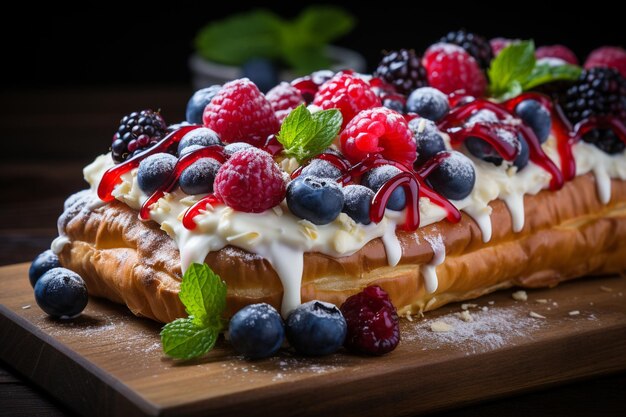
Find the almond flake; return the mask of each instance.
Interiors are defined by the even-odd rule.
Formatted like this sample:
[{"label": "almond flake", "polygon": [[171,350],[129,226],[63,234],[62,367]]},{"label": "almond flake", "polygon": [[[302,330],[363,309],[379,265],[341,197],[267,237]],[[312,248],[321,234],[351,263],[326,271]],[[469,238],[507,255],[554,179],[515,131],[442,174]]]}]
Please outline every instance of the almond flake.
[{"label": "almond flake", "polygon": [[580,314],[580,311],[576,310],[573,310],[568,313],[569,316],[576,316]]},{"label": "almond flake", "polygon": [[547,304],[548,302],[548,300],[546,299],[536,299],[535,302],[538,303],[543,304]]},{"label": "almond flake", "polygon": [[545,319],[546,317],[537,313],[530,311],[529,316],[533,318],[541,319]]},{"label": "almond flake", "polygon": [[465,303],[461,305],[461,309],[464,310],[468,310],[470,308],[475,308],[479,306],[477,304],[469,303]]},{"label": "almond flake", "polygon": [[517,301],[527,301],[528,299],[528,297],[526,291],[522,290],[520,290],[513,293],[512,294],[512,298]]}]

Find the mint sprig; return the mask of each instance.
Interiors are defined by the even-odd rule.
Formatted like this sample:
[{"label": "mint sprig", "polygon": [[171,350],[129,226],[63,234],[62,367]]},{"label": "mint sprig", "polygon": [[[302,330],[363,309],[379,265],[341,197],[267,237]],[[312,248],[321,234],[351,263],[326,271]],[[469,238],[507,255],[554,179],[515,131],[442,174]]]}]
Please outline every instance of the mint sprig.
[{"label": "mint sprig", "polygon": [[222,314],[226,306],[226,284],[205,264],[198,264],[194,263],[188,268],[183,277],[179,294],[179,298],[183,303],[190,317],[180,318],[164,326],[160,334],[163,348],[166,355],[179,359],[190,359],[205,354],[213,348],[223,326]]},{"label": "mint sprig", "polygon": [[560,80],[574,80],[578,78],[581,71],[580,67],[569,64],[556,65],[538,64],[535,57],[535,48],[533,40],[514,43],[504,48],[493,60],[488,71],[491,95],[497,99],[504,100],[514,97],[525,91],[545,83]]},{"label": "mint sprig", "polygon": [[341,128],[343,121],[342,115],[338,109],[330,109],[312,113],[304,105],[300,105],[289,114],[282,123],[281,128],[277,136],[277,140],[283,145],[285,155],[294,157],[300,162],[313,157],[324,151],[333,141],[337,136]]}]

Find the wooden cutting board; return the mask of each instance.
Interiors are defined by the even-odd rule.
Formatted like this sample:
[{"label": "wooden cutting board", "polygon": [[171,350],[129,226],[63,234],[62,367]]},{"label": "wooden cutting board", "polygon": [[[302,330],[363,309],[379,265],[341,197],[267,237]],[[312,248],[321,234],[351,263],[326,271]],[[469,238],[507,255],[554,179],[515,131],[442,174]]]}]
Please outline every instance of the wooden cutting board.
[{"label": "wooden cutting board", "polygon": [[[148,320],[136,318],[124,308],[102,300],[91,299],[83,315],[72,321],[51,320],[37,307],[27,276],[28,263],[0,268],[0,358],[80,414],[99,416],[141,416],[320,415],[329,414],[351,416],[403,415],[449,408],[477,401],[572,380],[626,369],[626,279],[617,277],[585,279],[562,285],[555,289],[528,291],[528,301],[514,301],[511,289],[483,297],[466,306],[472,321],[463,321],[461,304],[450,305],[414,321],[402,320],[402,342],[395,351],[385,357],[371,358],[339,353],[325,358],[302,358],[285,351],[276,357],[259,361],[248,361],[236,355],[223,340],[207,357],[188,363],[178,363],[162,355],[159,340],[159,325]],[[446,332],[433,331],[442,322],[452,327]],[[532,311],[546,318],[530,317]]]}]

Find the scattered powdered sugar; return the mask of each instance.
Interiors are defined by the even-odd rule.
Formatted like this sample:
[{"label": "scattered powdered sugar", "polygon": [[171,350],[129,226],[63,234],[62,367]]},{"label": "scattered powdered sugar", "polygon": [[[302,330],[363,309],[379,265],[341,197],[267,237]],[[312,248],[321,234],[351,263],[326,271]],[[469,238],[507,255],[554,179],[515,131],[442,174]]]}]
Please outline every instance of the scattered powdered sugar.
[{"label": "scattered powdered sugar", "polygon": [[222,254],[225,255],[225,259],[237,258],[245,262],[251,262],[263,259],[263,257],[257,254],[246,251],[230,246],[225,246],[221,251]]},{"label": "scattered powdered sugar", "polygon": [[475,170],[473,162],[470,159],[460,152],[456,151],[451,151],[450,156],[444,159],[441,163],[441,169],[448,173],[451,178],[461,177],[462,178],[467,178],[469,179],[475,177]]},{"label": "scattered powdered sugar", "polygon": [[306,166],[302,170],[300,175],[311,175],[324,178],[328,178],[335,179],[341,176],[341,171],[331,163],[327,161],[320,159],[314,159]]},{"label": "scattered powdered sugar", "polygon": [[490,110],[484,109],[476,112],[470,116],[465,125],[469,127],[477,123],[498,123],[499,120],[496,114]]}]

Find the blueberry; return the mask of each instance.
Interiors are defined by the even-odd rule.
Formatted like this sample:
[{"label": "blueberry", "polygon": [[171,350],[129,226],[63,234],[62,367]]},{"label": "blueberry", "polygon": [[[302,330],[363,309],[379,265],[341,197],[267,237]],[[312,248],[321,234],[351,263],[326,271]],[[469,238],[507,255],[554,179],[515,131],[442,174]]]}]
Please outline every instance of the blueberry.
[{"label": "blueberry", "polygon": [[252,58],[242,64],[242,76],[250,79],[261,91],[265,93],[278,84],[279,81],[277,68],[271,60],[264,58]]},{"label": "blueberry", "polygon": [[185,155],[189,153],[191,153],[201,149],[205,148],[205,146],[197,145],[191,145],[186,147],[179,152],[179,157],[181,157],[181,158]]},{"label": "blueberry", "polygon": [[249,358],[254,359],[269,357],[275,354],[279,349],[283,343],[285,337],[285,333],[283,321],[276,309],[268,304],[263,303],[246,306],[240,310],[231,318],[229,326],[229,336],[231,344],[235,350]]},{"label": "blueberry", "polygon": [[406,105],[407,111],[415,113],[422,117],[433,121],[437,121],[443,118],[449,111],[449,104],[447,96],[437,89],[430,87],[424,87],[414,90],[408,97]]},{"label": "blueberry", "polygon": [[382,100],[382,105],[385,107],[398,112],[401,113],[405,113],[405,104],[401,99],[393,97],[387,97]]},{"label": "blueberry", "polygon": [[214,145],[222,145],[219,137],[216,132],[208,128],[202,128],[194,129],[183,136],[178,145],[178,152],[179,156],[182,155],[182,151],[186,148],[193,145],[199,145],[204,147]]},{"label": "blueberry", "polygon": [[440,132],[433,121],[423,118],[417,118],[409,121],[409,127],[411,130],[416,141],[417,158],[414,166],[421,166],[437,153],[446,149],[446,146]]},{"label": "blueberry", "polygon": [[213,192],[213,187],[214,181],[221,164],[217,161],[211,158],[200,158],[182,172],[179,178],[179,184],[182,191],[189,195],[202,194]]},{"label": "blueberry", "polygon": [[449,157],[444,159],[439,166],[432,171],[427,180],[434,190],[446,198],[453,200],[460,200],[468,196],[471,192],[474,186],[476,178],[474,165],[471,160],[461,153],[456,151],[451,151]]},{"label": "blueberry", "polygon": [[302,169],[301,175],[309,175],[323,178],[338,179],[341,175],[341,171],[331,163],[327,161],[320,159],[313,159],[309,164]]},{"label": "blueberry", "polygon": [[171,154],[163,153],[157,153],[142,160],[139,166],[137,177],[138,184],[141,190],[147,194],[152,194],[165,182],[172,173],[177,162],[177,158]]},{"label": "blueberry", "polygon": [[[387,181],[401,172],[397,167],[390,165],[385,165],[372,169],[363,176],[361,183],[375,192],[377,192]],[[390,195],[386,208],[393,210],[400,211],[404,209],[406,205],[406,196],[403,188],[399,187]]]},{"label": "blueberry", "polygon": [[302,175],[290,182],[287,188],[287,204],[290,210],[294,215],[318,225],[327,224],[331,222],[338,216],[342,209],[344,204],[344,198],[340,186],[335,182],[326,178],[321,178],[313,176]]},{"label": "blueberry", "polygon": [[516,114],[532,129],[540,142],[543,143],[547,140],[551,130],[551,117],[550,112],[537,101],[529,99],[523,101],[518,104],[515,110]]},{"label": "blueberry", "polygon": [[187,103],[186,114],[186,121],[192,124],[202,124],[203,113],[205,108],[216,94],[223,88],[219,85],[214,85],[207,88],[201,89],[195,92]]},{"label": "blueberry", "polygon": [[46,272],[51,269],[61,267],[58,256],[51,250],[47,250],[39,255],[34,259],[29,269],[29,279],[32,287],[34,287],[38,279]]},{"label": "blueberry", "polygon": [[35,299],[40,308],[49,315],[56,318],[71,318],[81,313],[87,304],[88,300],[88,295],[85,283],[79,275],[65,268],[53,268],[42,275],[40,279],[36,282],[34,289]]},{"label": "blueberry", "polygon": [[[497,151],[487,142],[479,138],[473,137],[466,138],[465,144],[469,152],[476,157],[499,166],[503,163],[503,159]],[[512,164],[518,168],[519,172],[529,163],[529,148],[527,143],[520,133],[516,136],[512,133],[506,130],[501,130],[499,133],[501,137],[505,137],[510,141],[517,141],[519,144],[519,152]]]},{"label": "blueberry", "polygon": [[370,206],[375,193],[370,189],[361,185],[348,185],[342,189],[344,196],[344,205],[342,211],[345,213],[358,223],[364,224],[366,225],[371,223],[370,214]]},{"label": "blueberry", "polygon": [[340,310],[333,304],[315,300],[303,304],[298,307],[291,313],[286,321],[286,332],[288,341],[295,349],[300,354],[311,356],[318,356],[327,355],[335,352],[343,345],[347,331],[347,324]]},{"label": "blueberry", "polygon": [[232,154],[242,149],[253,147],[254,146],[244,142],[235,142],[233,143],[227,144],[224,148],[224,153],[229,156],[232,156]]}]

